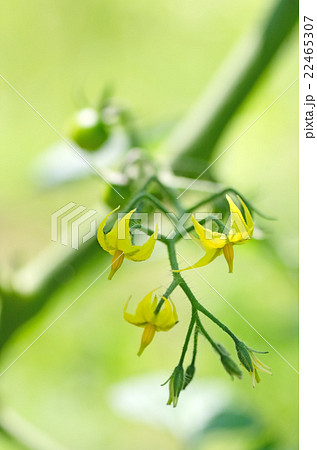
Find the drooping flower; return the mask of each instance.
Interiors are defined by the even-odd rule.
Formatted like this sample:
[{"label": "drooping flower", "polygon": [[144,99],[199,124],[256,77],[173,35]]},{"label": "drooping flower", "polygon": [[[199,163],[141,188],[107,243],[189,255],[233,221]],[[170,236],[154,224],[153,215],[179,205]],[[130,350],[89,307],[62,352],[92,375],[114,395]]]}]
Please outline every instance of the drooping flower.
[{"label": "drooping flower", "polygon": [[181,392],[186,386],[184,387],[185,380],[185,376],[184,371],[182,366],[177,366],[169,380],[169,399],[168,397],[167,405],[169,405],[173,404],[174,409],[176,407],[178,402],[179,396]]},{"label": "drooping flower", "polygon": [[156,332],[161,331],[168,331],[178,322],[178,318],[175,306],[171,300],[163,297],[164,303],[158,312],[155,311],[157,306],[157,299],[156,295],[152,301],[152,295],[155,290],[153,290],[143,298],[143,300],[139,302],[135,314],[133,315],[127,312],[128,303],[130,299],[126,302],[124,309],[124,319],[128,322],[136,326],[144,328],[143,335],[142,335],[140,348],[137,355],[140,356],[144,350],[152,341]]},{"label": "drooping flower", "polygon": [[111,266],[111,270],[108,279],[111,280],[116,271],[120,268],[125,258],[132,261],[139,262],[150,258],[154,248],[158,233],[158,228],[156,227],[155,231],[143,245],[132,245],[129,227],[130,223],[130,219],[135,209],[132,210],[121,219],[115,223],[111,230],[105,234],[103,230],[110,215],[114,213],[119,207],[118,207],[107,215],[100,224],[97,233],[97,238],[99,243],[102,248],[113,256]]},{"label": "drooping flower", "polygon": [[229,273],[233,273],[233,265],[234,253],[233,246],[239,244],[243,244],[253,237],[254,223],[251,214],[249,210],[243,201],[238,195],[238,197],[243,207],[245,218],[243,216],[240,210],[233,201],[229,195],[226,195],[230,210],[230,230],[226,233],[215,232],[204,227],[192,216],[192,221],[199,238],[197,241],[202,247],[206,253],[200,260],[193,265],[181,270],[177,270],[176,272],[197,268],[207,265],[220,255],[223,254],[228,264],[229,269]]},{"label": "drooping flower", "polygon": [[261,381],[258,373],[258,370],[260,370],[271,375],[272,375],[271,368],[266,365],[260,361],[250,349],[249,348],[249,353],[251,358],[252,368],[249,372],[251,376],[253,388],[255,387],[255,384],[260,382]]},{"label": "drooping flower", "polygon": [[259,353],[268,353],[266,352],[260,352],[250,349],[246,344],[241,341],[236,341],[236,348],[238,357],[241,363],[247,370],[251,375],[253,387],[255,387],[255,384],[260,382],[260,378],[258,372],[260,370],[271,375],[272,375],[271,368],[264,364],[255,356],[254,352]]}]

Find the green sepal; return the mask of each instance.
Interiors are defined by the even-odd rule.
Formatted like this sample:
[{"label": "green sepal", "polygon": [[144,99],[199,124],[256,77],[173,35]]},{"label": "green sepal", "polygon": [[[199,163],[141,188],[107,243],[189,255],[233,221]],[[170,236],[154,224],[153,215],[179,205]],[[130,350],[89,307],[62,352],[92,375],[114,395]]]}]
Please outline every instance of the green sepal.
[{"label": "green sepal", "polygon": [[238,357],[241,363],[249,372],[253,372],[253,366],[249,351],[247,346],[243,342],[239,341],[237,342],[236,343],[236,349]]},{"label": "green sepal", "polygon": [[186,368],[185,375],[183,389],[184,390],[189,385],[193,378],[195,373],[195,366],[192,364],[191,364]]},{"label": "green sepal", "polygon": [[224,368],[227,372],[232,378],[235,376],[240,379],[242,378],[242,372],[234,361],[229,355],[223,354],[221,356],[221,361],[223,365]]},{"label": "green sepal", "polygon": [[177,366],[174,370],[173,374],[170,378],[169,387],[169,398],[167,402],[167,405],[173,404],[173,408],[177,406],[178,400],[180,393],[183,388],[184,384],[184,370],[182,366]]}]

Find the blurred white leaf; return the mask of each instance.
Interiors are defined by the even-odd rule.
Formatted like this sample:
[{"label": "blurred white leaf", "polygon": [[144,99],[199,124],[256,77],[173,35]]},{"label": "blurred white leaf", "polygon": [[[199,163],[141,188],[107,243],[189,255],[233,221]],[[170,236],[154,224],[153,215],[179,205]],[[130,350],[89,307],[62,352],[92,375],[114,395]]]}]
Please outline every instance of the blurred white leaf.
[{"label": "blurred white leaf", "polygon": [[104,146],[95,152],[91,152],[85,151],[78,147],[75,143],[71,142],[72,146],[82,155],[83,159],[68,145],[64,141],[54,144],[45,150],[37,159],[32,168],[32,177],[40,187],[51,188],[67,182],[73,181],[87,177],[95,173],[86,161],[101,172],[117,163],[128,148],[129,143],[125,134],[121,132],[117,132],[112,135]]},{"label": "blurred white leaf", "polygon": [[219,381],[214,381],[198,379],[184,391],[181,394],[176,409],[166,405],[168,397],[168,384],[162,387],[161,384],[170,376],[166,374],[154,374],[145,376],[132,378],[113,386],[107,394],[107,400],[114,411],[129,420],[137,420],[156,427],[168,429],[173,434],[179,438],[184,439],[188,439],[204,428],[208,422],[222,411],[231,403],[232,397],[231,389],[226,385]]}]

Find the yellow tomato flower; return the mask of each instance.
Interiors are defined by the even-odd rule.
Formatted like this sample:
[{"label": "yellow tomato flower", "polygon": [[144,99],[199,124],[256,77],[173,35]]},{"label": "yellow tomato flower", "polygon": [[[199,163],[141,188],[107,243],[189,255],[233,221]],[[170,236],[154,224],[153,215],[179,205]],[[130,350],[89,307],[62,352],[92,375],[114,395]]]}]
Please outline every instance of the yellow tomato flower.
[{"label": "yellow tomato flower", "polygon": [[183,270],[187,270],[204,266],[210,263],[217,257],[223,253],[229,268],[229,273],[233,273],[233,264],[234,254],[233,245],[246,243],[252,237],[254,228],[254,223],[249,210],[241,198],[238,197],[243,207],[245,218],[243,216],[240,210],[233,201],[229,195],[226,195],[230,210],[230,229],[227,234],[223,233],[215,232],[204,227],[192,216],[192,221],[199,238],[198,242],[202,247],[206,253],[197,263],[184,269],[175,272],[179,272]]},{"label": "yellow tomato flower", "polygon": [[140,356],[144,350],[152,341],[156,332],[161,331],[168,331],[178,322],[178,318],[175,306],[171,300],[163,297],[164,303],[158,313],[154,313],[157,306],[157,296],[152,301],[152,295],[155,290],[154,290],[147,294],[144,298],[138,305],[134,315],[126,312],[130,298],[126,303],[124,310],[124,319],[128,322],[136,326],[144,328],[143,335],[142,335],[140,348],[137,355]]},{"label": "yellow tomato flower", "polygon": [[272,375],[271,368],[261,362],[254,354],[251,350],[249,350],[249,354],[251,358],[252,368],[251,372],[250,370],[249,372],[251,376],[253,388],[255,387],[255,384],[260,382],[261,381],[258,373],[258,370],[260,370],[271,375]]},{"label": "yellow tomato flower", "polygon": [[111,270],[108,279],[111,280],[116,271],[120,268],[125,258],[132,261],[139,262],[150,258],[154,248],[158,233],[158,228],[156,227],[155,231],[145,243],[141,246],[133,245],[131,241],[131,237],[129,227],[130,219],[135,209],[132,210],[128,213],[120,220],[116,222],[110,232],[105,234],[103,230],[110,215],[114,213],[119,207],[118,207],[106,216],[99,226],[97,233],[97,238],[99,243],[102,248],[113,256],[111,266]]}]

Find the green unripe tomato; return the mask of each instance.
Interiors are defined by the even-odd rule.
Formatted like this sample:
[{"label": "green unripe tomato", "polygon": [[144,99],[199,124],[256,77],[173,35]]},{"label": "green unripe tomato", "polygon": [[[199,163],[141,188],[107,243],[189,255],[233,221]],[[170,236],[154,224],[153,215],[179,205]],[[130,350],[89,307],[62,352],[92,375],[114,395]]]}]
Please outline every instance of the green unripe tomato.
[{"label": "green unripe tomato", "polygon": [[77,112],[70,123],[69,132],[71,139],[80,147],[89,151],[94,151],[101,147],[108,138],[110,133],[108,126],[102,122],[99,112],[92,108],[86,108]]}]

